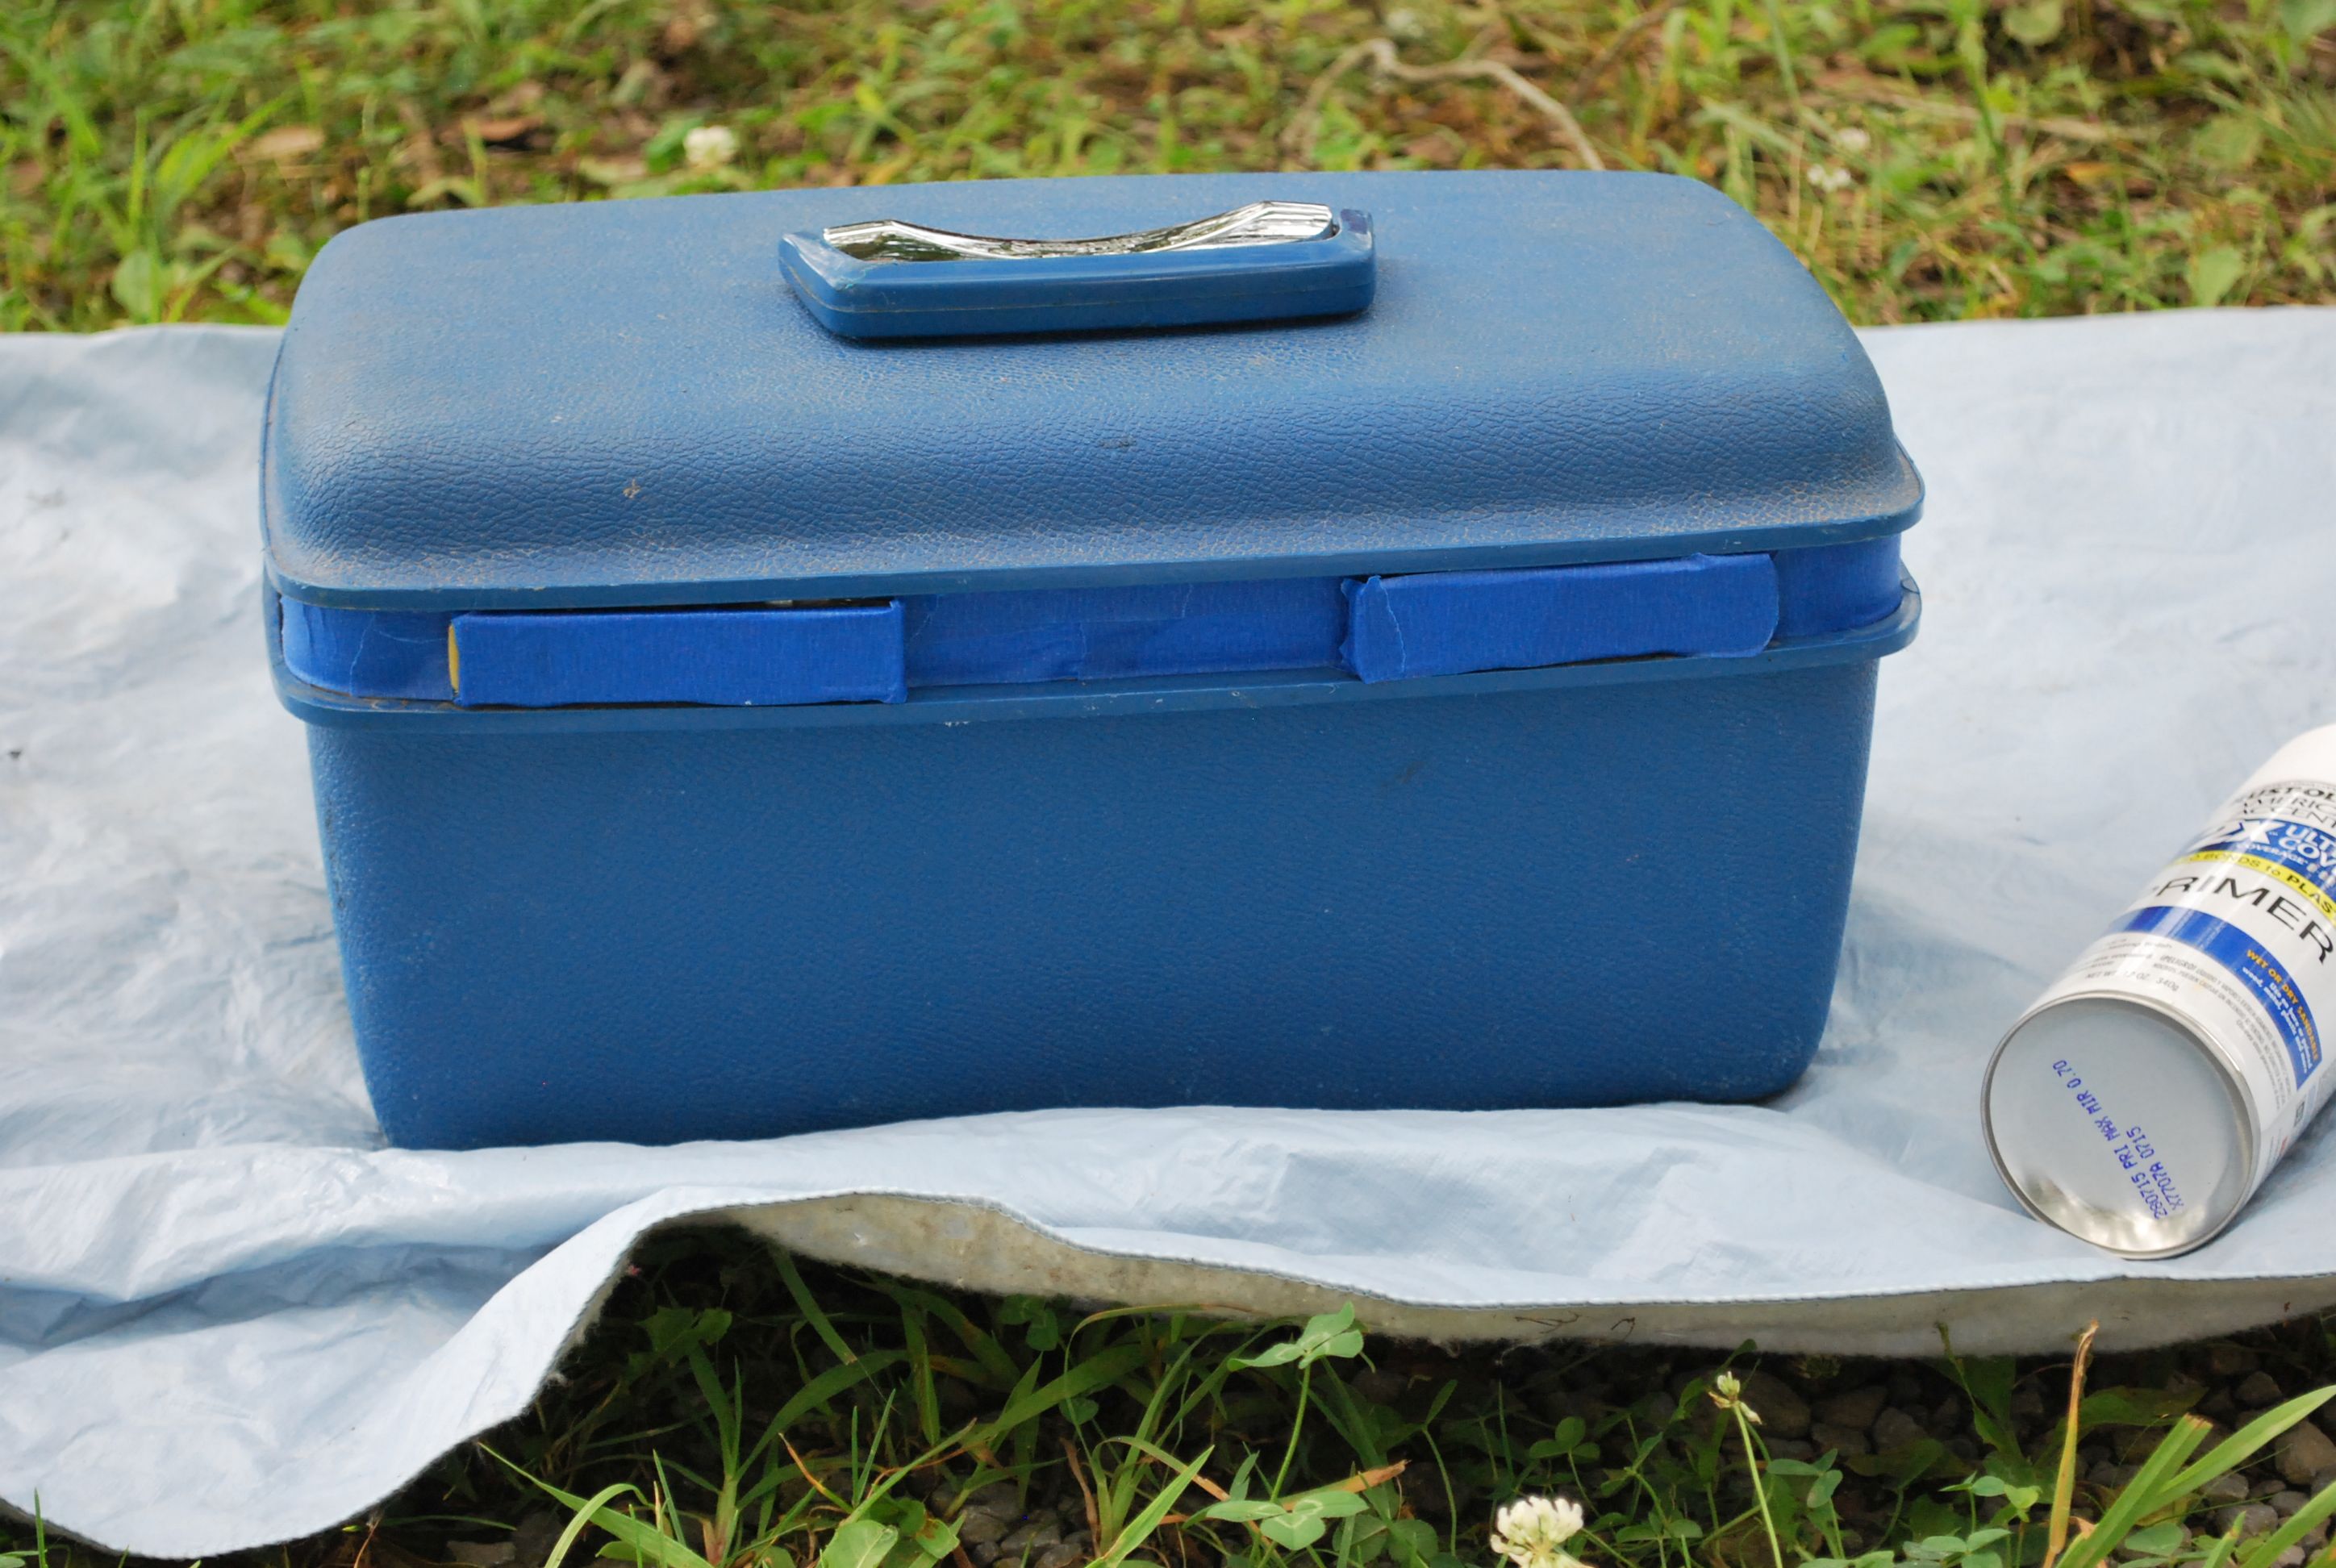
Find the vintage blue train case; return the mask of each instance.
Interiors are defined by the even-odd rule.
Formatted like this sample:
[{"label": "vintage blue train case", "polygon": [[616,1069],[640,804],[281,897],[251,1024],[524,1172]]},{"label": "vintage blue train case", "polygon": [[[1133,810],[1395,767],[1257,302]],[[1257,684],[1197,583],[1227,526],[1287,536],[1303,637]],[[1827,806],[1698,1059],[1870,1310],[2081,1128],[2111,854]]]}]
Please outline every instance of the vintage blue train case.
[{"label": "vintage blue train case", "polygon": [[379,1120],[402,1145],[752,1137],[901,1118],[1067,1105],[1567,1106],[1767,1096],[1804,1070],[1827,1015],[1857,838],[1878,659],[1912,638],[1919,608],[1897,547],[1922,499],[1872,366],[1825,294],[1759,224],[1707,187],[1660,176],[1516,171],[1122,178],[777,192],[397,217],[346,232],[321,255],[300,292],[268,400],[263,482],[270,650],[282,698],[306,724],[349,1004]]}]

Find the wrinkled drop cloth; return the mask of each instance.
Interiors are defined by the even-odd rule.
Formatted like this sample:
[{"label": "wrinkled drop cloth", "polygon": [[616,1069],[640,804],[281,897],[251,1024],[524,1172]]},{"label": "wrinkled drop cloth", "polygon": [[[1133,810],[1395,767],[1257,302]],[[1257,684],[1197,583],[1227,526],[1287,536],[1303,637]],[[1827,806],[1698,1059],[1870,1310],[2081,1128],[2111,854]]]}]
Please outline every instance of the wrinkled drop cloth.
[{"label": "wrinkled drop cloth", "polygon": [[813,1254],[973,1287],[1301,1311],[1351,1297],[1376,1331],[1454,1338],[1570,1335],[1919,1354],[1947,1323],[1960,1349],[2054,1349],[2093,1315],[2110,1346],[2192,1338],[2336,1302],[2336,1147],[2323,1126],[2219,1242],[2174,1261],[2122,1261],[2025,1219],[1991,1173],[1976,1115],[1981,1064],[2011,1018],[2279,741],[2336,715],[2336,308],[1883,329],[1864,335],[1932,495],[1905,553],[1927,596],[1920,640],[1885,664],[1862,855],[1835,1008],[1815,1069],[1774,1104],[1470,1115],[1191,1110],[1005,1115],[739,1144],[414,1153],[384,1148],[366,1105],[343,1006],[298,726],[272,699],[259,630],[255,447],[272,333],[189,327],[0,340],[0,1498],[109,1549],[189,1558],[307,1534],[366,1509],[464,1439],[521,1411],[643,1231],[684,1217],[737,1219]]}]

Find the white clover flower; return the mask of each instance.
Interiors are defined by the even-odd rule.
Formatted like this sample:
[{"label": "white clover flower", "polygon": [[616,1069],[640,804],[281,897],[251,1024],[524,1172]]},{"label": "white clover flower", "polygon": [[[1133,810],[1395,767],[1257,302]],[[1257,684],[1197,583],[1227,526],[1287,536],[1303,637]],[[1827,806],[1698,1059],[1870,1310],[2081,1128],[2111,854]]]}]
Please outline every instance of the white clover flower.
[{"label": "white clover flower", "polygon": [[1752,1425],[1762,1425],[1758,1412],[1743,1399],[1741,1380],[1733,1371],[1723,1369],[1717,1374],[1709,1396],[1715,1405],[1724,1410],[1740,1410]]},{"label": "white clover flower", "polygon": [[735,132],[725,126],[710,125],[693,128],[686,133],[683,142],[684,158],[689,168],[699,170],[710,170],[730,163],[737,155],[739,144]]},{"label": "white clover flower", "polygon": [[1497,1512],[1491,1544],[1495,1553],[1519,1568],[1583,1568],[1582,1564],[1562,1550],[1563,1544],[1582,1529],[1584,1519],[1581,1505],[1570,1499],[1529,1495],[1516,1500]]},{"label": "white clover flower", "polygon": [[1417,10],[1408,6],[1398,6],[1386,13],[1383,22],[1384,30],[1393,38],[1406,42],[1416,42],[1426,36],[1428,30],[1426,21]]},{"label": "white clover flower", "polygon": [[1806,174],[1808,181],[1818,190],[1828,192],[1837,192],[1846,190],[1855,183],[1855,176],[1847,169],[1819,162],[1809,165]]},{"label": "white clover flower", "polygon": [[1871,149],[1872,140],[1870,133],[1861,127],[1849,127],[1842,130],[1833,137],[1834,145],[1845,154],[1854,155],[1861,154]]}]

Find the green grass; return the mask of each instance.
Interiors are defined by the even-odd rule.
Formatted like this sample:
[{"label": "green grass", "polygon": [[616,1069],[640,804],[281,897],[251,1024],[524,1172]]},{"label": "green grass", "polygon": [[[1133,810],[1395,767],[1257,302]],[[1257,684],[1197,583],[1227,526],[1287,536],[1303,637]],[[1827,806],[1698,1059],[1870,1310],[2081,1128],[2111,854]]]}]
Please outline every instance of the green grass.
[{"label": "green grass", "polygon": [[[2054,1568],[2101,1568],[2113,1555],[2136,1568],[2271,1568],[2299,1540],[2324,1564],[2331,1485],[2273,1534],[2217,1532],[2214,1511],[2281,1492],[2273,1438],[2327,1399],[2336,1346],[2330,1323],[2304,1320],[2234,1342],[2107,1359],[2090,1368],[2070,1437],[2070,1357],[1860,1362],[1611,1346],[1446,1350],[1373,1339],[1344,1312],[1302,1324],[1236,1323],[1187,1310],[1082,1311],[1059,1302],[978,1298],[795,1261],[738,1232],[690,1232],[653,1238],[532,1414],[451,1456],[378,1513],[326,1536],[239,1559],[239,1568],[404,1568],[445,1562],[577,1568],[591,1558],[667,1568],[1035,1568],[1039,1563],[1195,1568],[1460,1568],[1488,1563],[1494,1510],[1523,1494],[1579,1499],[1589,1522],[1567,1549],[1596,1567],[2041,1568],[2057,1531],[2068,1540]],[[1823,1426],[1800,1439],[1794,1407],[1871,1386],[1926,1428],[1852,1446]],[[0,1563],[11,1568],[92,1568],[87,1553],[0,1523]],[[1066,1543],[992,1550],[1004,1525],[1031,1514],[1058,1518]],[[1727,1407],[1722,1371],[1743,1376],[1743,1414]]]},{"label": "green grass", "polygon": [[[2328,298],[2336,265],[2336,0],[1623,0],[1484,5],[1214,0],[1018,5],[1007,0],[773,6],[701,0],[465,0],[375,5],[350,0],[14,0],[0,8],[0,326],[87,329],[131,320],[281,320],[308,258],[336,230],[368,218],[421,209],[749,187],[1147,170],[1573,166],[1584,151],[1528,91],[1571,108],[1590,154],[1610,167],[1673,170],[1712,181],[1767,219],[1861,322]],[[699,124],[735,132],[735,160],[693,170],[683,141]]]}]

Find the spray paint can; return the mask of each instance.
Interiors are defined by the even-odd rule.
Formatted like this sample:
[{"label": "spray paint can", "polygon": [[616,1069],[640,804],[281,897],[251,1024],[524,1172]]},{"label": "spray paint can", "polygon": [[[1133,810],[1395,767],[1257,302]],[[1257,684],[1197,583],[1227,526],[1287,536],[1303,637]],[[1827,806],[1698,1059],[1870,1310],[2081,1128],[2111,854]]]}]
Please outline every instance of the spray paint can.
[{"label": "spray paint can", "polygon": [[2336,1066],[2323,1063],[2324,1030],[2336,1025],[2336,725],[2292,740],[2244,784],[2202,832],[2014,1025],[1990,1060],[1981,1098],[1990,1150],[2006,1183],[2030,1213],[2105,1249],[2139,1258],[2172,1256],[2203,1244],[2228,1223],[2329,1097]]}]

